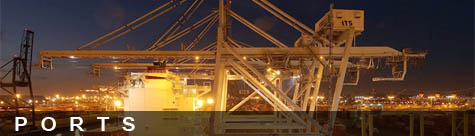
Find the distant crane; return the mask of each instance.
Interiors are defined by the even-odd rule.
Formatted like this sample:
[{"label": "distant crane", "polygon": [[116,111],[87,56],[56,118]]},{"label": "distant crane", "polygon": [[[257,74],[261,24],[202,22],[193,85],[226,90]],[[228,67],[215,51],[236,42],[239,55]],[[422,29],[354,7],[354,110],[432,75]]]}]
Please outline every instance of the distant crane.
[{"label": "distant crane", "polygon": [[[15,110],[16,116],[21,116],[20,109],[27,109],[31,110],[31,118],[35,121],[35,103],[31,81],[32,56],[34,39],[34,32],[25,28],[23,36],[20,47],[20,56],[15,55],[12,60],[9,61],[1,66],[0,65],[0,69],[5,69],[10,63],[12,67],[5,71],[7,71],[2,77],[0,81],[0,88],[9,95],[10,95],[14,103],[9,103],[12,101],[6,101],[4,102]],[[22,94],[18,92],[20,88],[28,88],[29,92],[29,100],[28,97],[21,96]],[[35,122],[33,120],[32,127],[35,127]],[[8,80],[7,77],[11,77],[11,80]]]}]

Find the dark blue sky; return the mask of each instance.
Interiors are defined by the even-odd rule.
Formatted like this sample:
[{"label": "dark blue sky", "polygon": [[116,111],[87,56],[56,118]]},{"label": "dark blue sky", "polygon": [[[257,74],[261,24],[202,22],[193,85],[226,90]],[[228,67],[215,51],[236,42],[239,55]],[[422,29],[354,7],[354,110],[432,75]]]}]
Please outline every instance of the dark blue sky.
[{"label": "dark blue sky", "polygon": [[[369,74],[365,73],[361,86],[353,87],[345,87],[344,93],[365,93],[372,88],[383,92],[388,91],[392,92],[407,88],[415,90],[428,92],[437,91],[448,91],[474,87],[474,0],[468,0],[446,1],[420,0],[416,1],[406,0],[386,0],[382,1],[362,0],[355,1],[345,0],[337,0],[334,8],[365,9],[365,31],[357,39],[357,45],[372,46],[389,46],[397,49],[410,48],[429,51],[424,70],[412,70],[408,73],[406,81],[400,82],[370,82]],[[72,50],[142,15],[167,1],[149,0],[69,0],[65,1],[49,0],[1,0],[1,50],[0,54],[2,64],[10,59],[12,55],[18,53],[19,44],[23,28],[29,28],[36,32],[35,51],[44,50]],[[87,76],[91,62],[101,62],[105,60],[55,60],[56,69],[52,71],[35,69],[33,75],[35,90],[37,94],[76,94],[80,88],[87,88],[94,84],[113,84],[122,73],[103,69],[103,78],[96,78]],[[231,8],[240,15],[253,22],[275,37],[291,46],[300,34],[259,7],[250,0],[234,0]],[[126,49],[126,43],[138,49],[144,49],[172,23],[185,9],[192,1],[188,1],[185,5],[175,9],[137,30],[104,46],[100,49]],[[331,0],[324,0],[320,1],[308,0],[291,1],[287,0],[272,0],[274,4],[312,28],[314,24],[324,13],[328,11]],[[271,44],[250,31],[237,22],[233,21],[232,37],[241,41],[258,46],[267,46]],[[217,0],[207,0],[189,22],[193,22],[207,15],[217,4]],[[203,46],[215,40],[213,29],[199,45]],[[196,33],[192,33],[184,38],[183,42],[187,44]],[[166,49],[176,49],[179,42],[174,42]],[[34,58],[37,64],[38,58]]]}]

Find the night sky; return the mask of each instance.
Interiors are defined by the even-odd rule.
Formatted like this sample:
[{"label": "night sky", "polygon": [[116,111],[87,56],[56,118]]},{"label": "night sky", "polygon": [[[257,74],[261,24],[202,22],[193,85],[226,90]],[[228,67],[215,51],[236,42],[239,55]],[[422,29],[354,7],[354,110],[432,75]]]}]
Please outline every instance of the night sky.
[{"label": "night sky", "polygon": [[[369,46],[389,46],[399,50],[406,48],[412,48],[416,50],[428,50],[428,55],[423,70],[410,69],[404,82],[370,82],[370,73],[364,72],[360,81],[362,85],[355,87],[345,87],[343,93],[352,94],[367,94],[369,90],[374,89],[381,93],[392,92],[408,89],[407,93],[430,92],[450,92],[457,90],[474,87],[474,0],[459,0],[455,1],[443,0],[386,0],[382,1],[366,0],[353,1],[349,0],[336,0],[334,8],[353,9],[365,9],[365,30],[356,40],[356,45]],[[35,31],[35,54],[34,63],[39,63],[38,50],[72,50],[144,14],[167,1],[143,0],[138,1],[126,0],[0,0],[1,10],[0,26],[1,64],[10,60],[14,54],[18,54],[21,36],[25,27]],[[65,59],[61,60],[57,59],[54,62],[55,70],[33,69],[33,84],[36,94],[43,95],[49,95],[57,93],[69,95],[79,94],[79,89],[89,88],[94,84],[114,84],[123,73],[110,70],[102,70],[103,78],[89,77],[90,67],[91,62],[110,62],[115,60],[84,60],[80,59],[70,60]],[[179,7],[134,31],[100,48],[105,49],[126,50],[128,44],[138,50],[144,49],[177,19],[192,2],[188,0],[183,6]],[[292,45],[301,34],[251,1],[235,0],[232,6],[233,10],[283,42],[288,45]],[[314,23],[328,11],[330,3],[334,0],[270,0],[277,6],[308,26],[314,29]],[[231,33],[233,38],[256,46],[271,46],[271,44],[233,19],[233,29]],[[211,9],[217,7],[217,0],[209,0],[204,3],[187,24],[188,25],[210,13]],[[178,42],[173,43],[164,48],[168,50],[179,49],[179,42],[189,43],[199,31],[190,34]],[[215,40],[215,27],[197,46],[203,46]]]}]

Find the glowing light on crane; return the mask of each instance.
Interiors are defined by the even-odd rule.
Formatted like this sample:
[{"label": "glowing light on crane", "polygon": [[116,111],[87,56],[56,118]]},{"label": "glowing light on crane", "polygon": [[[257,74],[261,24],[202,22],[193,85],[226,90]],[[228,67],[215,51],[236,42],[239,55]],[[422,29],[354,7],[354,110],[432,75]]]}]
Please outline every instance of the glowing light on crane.
[{"label": "glowing light on crane", "polygon": [[214,103],[214,100],[210,98],[208,98],[207,101],[208,104],[210,104]]},{"label": "glowing light on crane", "polygon": [[114,104],[116,107],[120,107],[122,105],[121,101],[117,100],[114,102]]},{"label": "glowing light on crane", "polygon": [[204,103],[203,100],[198,100],[197,103],[198,107],[202,107]]}]

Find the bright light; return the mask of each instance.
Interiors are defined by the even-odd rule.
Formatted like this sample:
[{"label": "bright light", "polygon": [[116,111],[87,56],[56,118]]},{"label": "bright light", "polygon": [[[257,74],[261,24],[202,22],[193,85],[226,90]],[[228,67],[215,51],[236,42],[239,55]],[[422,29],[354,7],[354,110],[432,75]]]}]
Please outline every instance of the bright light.
[{"label": "bright light", "polygon": [[192,89],[192,92],[195,93],[196,93],[197,90],[196,89]]},{"label": "bright light", "polygon": [[391,100],[395,98],[395,96],[387,96],[387,98]]},{"label": "bright light", "polygon": [[267,72],[271,72],[272,70],[273,69],[269,67],[268,69],[267,67]]},{"label": "bright light", "polygon": [[76,106],[78,103],[78,101],[75,101]]},{"label": "bright light", "polygon": [[120,69],[116,66],[114,66],[114,68],[115,70]]},{"label": "bright light", "polygon": [[324,57],[322,56],[318,57],[321,59],[324,59]]},{"label": "bright light", "polygon": [[21,95],[19,94],[14,95],[18,98],[21,98]]},{"label": "bright light", "polygon": [[207,103],[210,104],[214,103],[214,100],[210,98],[208,100],[207,98]]},{"label": "bright light", "polygon": [[195,56],[195,60],[199,60],[201,58],[199,56]]},{"label": "bright light", "polygon": [[456,94],[451,94],[452,99],[453,98],[456,98]]},{"label": "bright light", "polygon": [[28,103],[32,103],[33,102],[30,98],[30,100],[28,100]]},{"label": "bright light", "polygon": [[247,60],[247,57],[245,56],[242,57],[244,58],[242,59]]},{"label": "bright light", "polygon": [[184,82],[187,82],[187,79],[189,78],[185,77],[184,80]]},{"label": "bright light", "polygon": [[197,103],[198,107],[200,107],[204,104],[203,100],[198,100]]},{"label": "bright light", "polygon": [[83,93],[82,98],[85,99],[86,97],[85,93],[84,95]]},{"label": "bright light", "polygon": [[368,96],[363,98],[364,100],[368,100],[373,98],[373,96]]},{"label": "bright light", "polygon": [[277,75],[280,75],[281,71],[280,73],[280,70],[278,70],[276,71]]},{"label": "bright light", "polygon": [[73,59],[77,58],[75,56],[70,56],[69,58]]},{"label": "bright light", "polygon": [[116,100],[114,103],[114,104],[116,107],[120,107],[122,103],[120,102],[122,101]]},{"label": "bright light", "polygon": [[56,99],[59,99],[61,97],[59,96],[61,95],[57,94],[55,95]]},{"label": "bright light", "polygon": [[182,90],[186,93],[187,91],[187,89]]},{"label": "bright light", "polygon": [[4,102],[5,101],[0,101],[0,105],[1,103],[3,106]]},{"label": "bright light", "polygon": [[437,97],[433,96],[428,96],[429,99],[435,99]]}]

